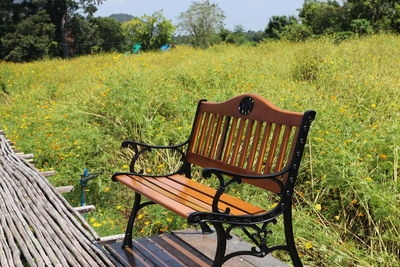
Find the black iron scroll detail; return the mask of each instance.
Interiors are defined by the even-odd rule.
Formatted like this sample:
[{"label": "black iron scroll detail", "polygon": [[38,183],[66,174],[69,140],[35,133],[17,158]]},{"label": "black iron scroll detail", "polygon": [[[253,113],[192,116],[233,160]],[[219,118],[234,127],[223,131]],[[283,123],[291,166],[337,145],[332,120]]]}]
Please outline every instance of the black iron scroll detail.
[{"label": "black iron scroll detail", "polygon": [[240,101],[238,109],[240,114],[245,115],[249,115],[252,111],[254,106],[254,102],[253,98],[249,97],[245,97]]}]

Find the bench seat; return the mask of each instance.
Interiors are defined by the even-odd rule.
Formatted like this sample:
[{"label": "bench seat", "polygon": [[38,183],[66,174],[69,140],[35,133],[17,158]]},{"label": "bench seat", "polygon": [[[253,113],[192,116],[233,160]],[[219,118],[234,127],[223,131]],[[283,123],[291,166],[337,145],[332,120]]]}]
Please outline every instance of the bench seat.
[{"label": "bench seat", "polygon": [[[199,211],[211,212],[213,199],[216,193],[216,190],[186,177],[181,175],[176,174],[171,176],[161,177],[155,177],[128,175],[120,175],[115,177],[116,180],[151,200],[161,205],[186,219],[191,213]],[[230,208],[230,214],[235,215],[258,215],[266,212],[265,210],[232,196],[224,193],[221,197],[218,208],[223,212],[226,208]]]}]

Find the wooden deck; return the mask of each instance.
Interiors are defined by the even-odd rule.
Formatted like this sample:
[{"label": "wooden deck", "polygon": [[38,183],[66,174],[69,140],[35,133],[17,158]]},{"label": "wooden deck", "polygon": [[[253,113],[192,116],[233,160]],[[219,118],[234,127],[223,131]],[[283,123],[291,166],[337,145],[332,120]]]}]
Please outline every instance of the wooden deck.
[{"label": "wooden deck", "polygon": [[[167,234],[139,239],[134,240],[132,249],[121,249],[122,242],[110,243],[105,244],[106,249],[119,260],[122,265],[129,266],[147,267],[150,266],[210,266],[215,253],[216,243],[216,234],[204,235],[197,230],[187,229]],[[285,267],[290,266],[269,255],[263,258],[248,256],[235,257],[226,262],[223,266],[232,266],[236,267],[247,266],[256,266]],[[233,239],[228,241],[227,252],[236,251],[240,249],[247,250],[251,248],[250,244],[234,236]]]}]

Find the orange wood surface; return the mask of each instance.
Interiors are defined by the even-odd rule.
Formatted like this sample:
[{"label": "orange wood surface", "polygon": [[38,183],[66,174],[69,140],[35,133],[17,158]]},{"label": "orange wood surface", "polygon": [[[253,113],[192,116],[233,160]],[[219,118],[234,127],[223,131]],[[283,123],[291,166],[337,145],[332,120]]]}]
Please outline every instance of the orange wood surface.
[{"label": "orange wood surface", "polygon": [[[183,217],[187,218],[190,213],[197,211],[212,211],[212,204],[213,198],[216,192],[215,190],[205,185],[180,175],[175,175],[168,177],[152,178],[154,177],[142,177],[131,175],[121,175],[116,177],[117,180],[137,192],[163,206],[175,212]],[[236,215],[242,215],[259,214],[265,212],[264,210],[227,194],[222,194],[218,208],[223,212],[227,208],[231,208],[231,214]]]}]

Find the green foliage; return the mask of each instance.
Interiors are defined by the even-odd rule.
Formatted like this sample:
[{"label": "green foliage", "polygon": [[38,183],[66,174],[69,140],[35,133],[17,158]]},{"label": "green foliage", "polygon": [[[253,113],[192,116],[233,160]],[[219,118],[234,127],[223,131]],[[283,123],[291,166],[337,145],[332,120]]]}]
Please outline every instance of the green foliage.
[{"label": "green foliage", "polygon": [[339,44],[346,40],[354,37],[355,36],[353,32],[349,31],[342,31],[333,34],[333,40],[335,44]]},{"label": "green foliage", "polygon": [[277,39],[281,39],[281,35],[284,30],[286,26],[289,26],[293,24],[298,24],[297,19],[293,16],[272,16],[269,21],[266,29],[265,30],[265,34],[267,38]]},{"label": "green foliage", "polygon": [[[294,205],[294,227],[296,242],[304,264],[311,266],[398,266],[400,251],[400,210],[397,204],[399,199],[400,119],[399,79],[400,37],[393,35],[372,35],[358,39],[351,39],[338,45],[333,44],[329,39],[308,40],[300,43],[281,41],[262,43],[256,47],[246,46],[218,45],[206,50],[196,49],[186,46],[179,46],[168,53],[145,53],[131,57],[116,53],[85,56],[69,60],[47,60],[26,64],[0,63],[0,78],[8,93],[6,105],[0,105],[0,127],[22,152],[35,154],[36,167],[40,169],[56,169],[58,175],[49,179],[55,185],[75,185],[77,190],[65,196],[76,206],[79,201],[79,176],[85,166],[92,172],[103,172],[100,177],[90,182],[88,203],[96,205],[97,211],[89,216],[89,222],[102,235],[123,233],[134,195],[119,184],[110,182],[111,173],[118,171],[127,171],[130,154],[120,149],[120,140],[131,139],[159,145],[176,144],[185,140],[190,133],[197,100],[205,98],[212,102],[225,100],[242,93],[253,92],[261,95],[283,109],[301,112],[311,108],[317,110],[317,117],[312,126],[297,183]],[[135,236],[155,234],[166,230],[187,227],[182,220],[157,205],[142,210]],[[267,210],[274,200],[259,190],[245,185],[239,196]],[[277,234],[272,241],[278,246],[285,236]],[[204,182],[195,170],[193,179]],[[157,161],[154,166],[149,168],[162,168]],[[283,229],[279,222],[275,227]]]},{"label": "green foliage", "polygon": [[99,18],[93,18],[89,21],[96,27],[97,36],[96,41],[96,45],[100,47],[102,51],[119,51],[122,49],[124,41],[125,41],[124,36],[122,32],[121,23],[112,18],[107,17],[105,18],[97,17]]},{"label": "green foliage", "polygon": [[5,60],[17,62],[36,60],[45,57],[50,56],[55,48],[55,44],[53,40],[55,27],[50,22],[48,14],[44,11],[39,11],[36,15],[30,16],[18,24],[15,32],[6,34],[1,40]]},{"label": "green foliage", "polygon": [[140,18],[136,17],[129,21],[122,24],[122,29],[125,35],[132,44],[136,43],[140,43],[143,50],[155,49],[159,48],[163,45],[170,43],[172,39],[172,33],[176,30],[171,21],[172,20],[167,20],[162,13],[162,11],[158,11],[150,15],[144,15]]},{"label": "green foliage", "polygon": [[241,45],[247,42],[248,41],[247,38],[246,34],[242,25],[236,25],[233,32],[229,33],[226,37],[225,40],[227,43],[231,43],[239,45]]},{"label": "green foliage", "polygon": [[367,1],[359,0],[348,0],[345,2],[345,6],[349,11],[349,15],[351,19],[364,19],[370,21],[372,25],[376,31],[389,31],[400,32],[400,4],[398,1],[388,0],[371,0]]},{"label": "green foliage", "polygon": [[313,34],[320,34],[337,32],[342,30],[346,30],[348,23],[349,19],[346,15],[346,11],[344,7],[340,5],[337,1],[333,0],[324,1],[312,0],[305,0],[302,7],[299,12],[299,16],[302,23],[310,28]]},{"label": "green foliage", "polygon": [[356,19],[352,20],[350,25],[352,29],[356,34],[361,35],[369,34],[373,32],[373,29],[371,24],[369,20],[363,19]]},{"label": "green foliage", "polygon": [[305,41],[307,39],[312,36],[312,31],[307,25],[295,23],[284,27],[283,31],[280,33],[280,37],[287,40],[295,42]]},{"label": "green foliage", "polygon": [[178,26],[180,30],[186,32],[193,37],[192,41],[194,45],[199,47],[206,48],[211,45],[215,43],[218,39],[218,33],[223,26],[223,22],[225,17],[223,12],[216,3],[211,3],[207,0],[199,2],[193,2],[187,11],[181,13],[178,18],[180,22],[179,22]]}]

